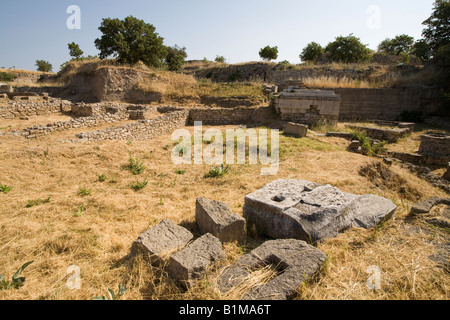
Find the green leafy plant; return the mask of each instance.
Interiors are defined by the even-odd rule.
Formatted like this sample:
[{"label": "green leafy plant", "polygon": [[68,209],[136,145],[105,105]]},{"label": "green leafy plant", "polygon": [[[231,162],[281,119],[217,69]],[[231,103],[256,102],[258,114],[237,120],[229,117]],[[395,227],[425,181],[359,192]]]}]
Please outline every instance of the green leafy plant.
[{"label": "green leafy plant", "polygon": [[145,170],[146,168],[143,164],[143,160],[142,160],[138,158],[134,158],[131,156],[130,155],[129,162],[129,168],[133,175],[138,175],[142,174]]},{"label": "green leafy plant", "polygon": [[186,170],[178,169],[176,169],[175,172],[176,174],[181,175],[185,174],[186,172]]},{"label": "green leafy plant", "polygon": [[76,217],[80,217],[86,209],[84,205],[79,205],[77,209],[77,212],[73,215]]},{"label": "green leafy plant", "polygon": [[105,182],[107,178],[106,174],[102,173],[104,174],[99,175],[98,180],[101,182]]},{"label": "green leafy plant", "polygon": [[0,192],[6,194],[10,192],[15,187],[4,185],[0,185]]},{"label": "green leafy plant", "polygon": [[137,180],[136,182],[131,184],[130,186],[134,191],[138,191],[144,189],[148,184],[148,180],[145,179],[145,180],[141,182],[142,181]]},{"label": "green leafy plant", "polygon": [[211,170],[203,176],[205,177],[203,178],[214,178],[221,177],[228,173],[229,171],[230,166],[224,167],[224,165],[222,163],[220,167],[213,166]]},{"label": "green leafy plant", "polygon": [[7,290],[11,288],[16,289],[17,289],[23,286],[25,282],[26,278],[24,277],[19,277],[21,273],[22,273],[24,269],[34,262],[35,261],[29,261],[20,267],[13,276],[11,280],[12,281],[7,280],[3,274],[0,274],[0,290]]},{"label": "green leafy plant", "polygon": [[92,190],[90,189],[88,189],[84,187],[83,187],[78,190],[78,195],[83,197],[87,196],[90,196],[92,194]]},{"label": "green leafy plant", "polygon": [[117,294],[111,289],[109,287],[108,290],[109,299],[105,296],[102,296],[94,297],[93,300],[118,300],[125,294],[128,288],[124,285],[123,284],[119,284],[119,290]]},{"label": "green leafy plant", "polygon": [[43,200],[40,198],[39,198],[35,200],[29,200],[27,206],[26,204],[26,208],[30,208],[39,205],[49,203],[52,196],[50,195],[47,199]]},{"label": "green leafy plant", "polygon": [[16,77],[16,75],[11,73],[4,72],[0,72],[0,81],[10,82],[14,80]]}]

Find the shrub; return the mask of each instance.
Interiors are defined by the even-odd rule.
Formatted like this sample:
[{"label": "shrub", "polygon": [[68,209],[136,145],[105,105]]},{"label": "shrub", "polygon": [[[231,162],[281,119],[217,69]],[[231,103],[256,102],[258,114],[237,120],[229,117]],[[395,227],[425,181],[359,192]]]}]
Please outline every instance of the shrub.
[{"label": "shrub", "polygon": [[0,192],[1,192],[5,194],[10,193],[8,192],[12,191],[13,187],[5,185],[0,185]]},{"label": "shrub", "polygon": [[312,62],[316,62],[320,55],[324,53],[324,48],[319,44],[315,42],[311,42],[304,48],[302,52],[299,56],[302,61]]},{"label": "shrub", "polygon": [[30,208],[39,205],[49,203],[51,198],[51,194],[47,199],[43,200],[40,198],[39,198],[35,200],[29,200],[27,205],[25,206],[28,208]]},{"label": "shrub", "polygon": [[369,59],[371,54],[371,50],[365,44],[361,43],[360,39],[351,34],[346,37],[341,36],[337,37],[335,41],[328,44],[325,50],[329,54],[331,59],[336,62],[349,63],[353,63],[365,61]]},{"label": "shrub", "polygon": [[366,154],[370,156],[381,154],[386,152],[386,149],[383,147],[388,143],[384,141],[377,144],[373,144],[371,139],[367,137],[367,136],[366,132],[356,130],[351,132],[353,141],[354,140],[358,140],[360,143],[361,147]]},{"label": "shrub", "polygon": [[110,299],[106,298],[108,297],[102,296],[94,297],[93,300],[119,300],[121,296],[122,296],[126,293],[127,289],[127,287],[121,284],[119,284],[119,290],[117,294],[115,294],[115,293],[112,289],[108,288],[108,294]]},{"label": "shrub", "polygon": [[130,186],[134,191],[138,191],[143,189],[148,185],[148,181],[146,180],[142,181],[142,182],[138,180],[136,182],[131,184]]},{"label": "shrub", "polygon": [[92,194],[92,190],[90,189],[88,189],[84,187],[83,187],[78,190],[78,195],[83,197],[86,196],[90,196]]},{"label": "shrub", "polygon": [[145,170],[146,168],[143,164],[143,160],[142,160],[138,158],[134,158],[131,156],[130,155],[129,162],[129,168],[133,175],[138,175],[142,174]]},{"label": "shrub", "polygon": [[10,82],[14,80],[16,77],[16,75],[11,73],[4,72],[0,72],[0,81]]},{"label": "shrub", "polygon": [[264,60],[268,61],[275,60],[278,58],[278,48],[277,46],[273,47],[267,46],[266,47],[261,49],[259,52],[260,57]]},{"label": "shrub", "polygon": [[52,66],[48,61],[42,60],[36,60],[35,66],[37,67],[37,71],[44,72],[51,72],[53,67]]},{"label": "shrub", "polygon": [[229,171],[229,166],[225,167],[224,166],[222,163],[220,167],[213,166],[211,170],[203,176],[205,177],[203,178],[212,178],[221,177],[228,173]]},{"label": "shrub", "polygon": [[226,62],[226,58],[223,56],[216,56],[215,61],[215,62],[220,63],[224,63]]},{"label": "shrub", "polygon": [[23,286],[25,282],[26,278],[24,277],[19,277],[21,273],[22,273],[24,269],[34,262],[35,261],[29,261],[20,267],[13,276],[11,280],[11,281],[6,280],[4,275],[0,273],[0,290],[7,290],[11,288],[16,289],[17,289]]}]

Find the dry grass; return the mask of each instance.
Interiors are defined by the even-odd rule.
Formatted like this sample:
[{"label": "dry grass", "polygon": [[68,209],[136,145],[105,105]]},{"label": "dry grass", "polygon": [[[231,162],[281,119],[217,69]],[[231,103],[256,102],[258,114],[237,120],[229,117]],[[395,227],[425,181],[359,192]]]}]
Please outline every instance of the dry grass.
[{"label": "dry grass", "polygon": [[[172,142],[169,135],[142,142],[111,141],[77,144],[60,144],[59,140],[75,134],[75,130],[27,141],[19,137],[0,136],[0,144],[3,151],[0,166],[0,183],[15,187],[9,194],[0,194],[0,273],[10,276],[26,261],[36,261],[22,273],[26,278],[25,286],[17,290],[0,291],[0,299],[88,299],[105,294],[108,287],[116,290],[120,282],[129,288],[123,299],[234,299],[242,295],[248,287],[262,284],[273,276],[272,270],[260,270],[234,294],[222,297],[213,286],[221,269],[213,272],[187,292],[181,292],[167,275],[165,266],[156,269],[140,258],[132,259],[128,255],[132,242],[144,231],[167,218],[188,228],[198,235],[195,223],[195,199],[200,196],[227,202],[236,214],[241,214],[245,196],[275,179],[295,178],[331,184],[347,192],[361,194],[374,193],[392,199],[399,207],[394,219],[376,230],[351,230],[334,239],[324,241],[318,247],[328,255],[328,261],[320,275],[299,288],[300,299],[448,299],[449,276],[427,257],[437,252],[434,243],[448,241],[448,232],[432,229],[420,219],[407,219],[407,210],[413,203],[411,199],[401,199],[397,192],[377,187],[358,173],[362,166],[372,163],[373,159],[345,151],[346,141],[336,138],[312,138],[298,139],[280,136],[281,157],[279,173],[273,177],[260,175],[261,165],[232,165],[229,174],[219,179],[204,179],[203,175],[211,168],[206,165],[173,165],[170,158]],[[419,199],[447,195],[396,165],[391,168],[420,193]],[[137,180],[128,170],[124,170],[130,155],[143,159],[147,170],[137,178],[150,181],[145,189],[135,192],[128,186]],[[250,239],[244,248],[231,243],[224,245],[229,264],[259,245],[264,239]],[[368,265],[378,265],[382,271],[382,289],[375,292],[366,287]],[[72,264],[81,268],[82,286],[80,290],[69,290],[65,284],[70,276],[66,271]],[[26,209],[27,200],[45,199],[51,194],[51,202]],[[91,196],[82,197],[77,194],[80,187],[92,190]],[[104,173],[107,178],[105,182],[99,182],[98,176]],[[183,175],[176,174],[176,169],[187,170]],[[0,127],[7,125],[8,121],[0,121]],[[86,208],[78,214],[80,206]]]},{"label": "dry grass", "polygon": [[319,77],[310,77],[303,79],[304,84],[309,87],[314,88],[373,88],[375,85],[365,80],[356,80],[345,77],[340,78],[331,76],[321,76]]}]

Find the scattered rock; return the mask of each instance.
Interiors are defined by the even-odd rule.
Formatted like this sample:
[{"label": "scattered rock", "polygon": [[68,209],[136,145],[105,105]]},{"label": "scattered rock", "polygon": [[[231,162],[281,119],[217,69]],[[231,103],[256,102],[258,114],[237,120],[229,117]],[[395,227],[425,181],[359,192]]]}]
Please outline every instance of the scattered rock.
[{"label": "scattered rock", "polygon": [[149,257],[153,265],[157,265],[161,264],[162,260],[167,257],[168,254],[185,246],[192,240],[194,236],[191,232],[167,219],[164,219],[160,224],[152,228],[141,234],[133,244],[131,250],[131,254],[136,254],[141,253]]},{"label": "scattered rock", "polygon": [[379,223],[392,217],[397,208],[392,201],[373,195],[366,195],[360,196],[343,192],[336,188],[329,185],[318,185],[309,181],[297,180],[277,180],[267,185],[263,188],[245,197],[244,213],[249,229],[276,239],[297,239],[315,243],[325,238],[331,238],[351,227],[373,228]]},{"label": "scattered rock", "polygon": [[168,272],[185,289],[189,289],[195,280],[202,278],[208,270],[217,265],[220,261],[224,260],[226,256],[222,248],[222,245],[219,239],[208,233],[199,238],[182,250],[176,253],[170,257]]},{"label": "scattered rock", "polygon": [[436,197],[434,197],[421,202],[420,202],[416,204],[411,208],[410,213],[412,215],[422,214],[429,213],[432,209],[434,206],[442,204],[449,205],[450,205],[450,198],[445,199]]},{"label": "scattered rock", "polygon": [[358,153],[360,153],[362,150],[360,142],[357,140],[353,140],[348,147],[348,151]]},{"label": "scattered rock", "polygon": [[327,256],[318,249],[301,240],[286,239],[288,240],[279,240],[267,241],[250,253],[240,258],[231,266],[224,270],[219,279],[218,286],[220,292],[225,293],[246,281],[253,271],[271,264],[278,271],[279,275],[264,285],[254,287],[244,296],[243,300],[284,300],[293,298],[297,289],[306,279],[320,270]]},{"label": "scattered rock", "polygon": [[198,198],[196,202],[196,222],[201,233],[210,233],[218,238],[222,242],[232,242],[237,241],[242,244],[245,240],[245,228],[246,224],[245,219],[233,213],[229,205],[223,202],[210,200],[205,198]]}]

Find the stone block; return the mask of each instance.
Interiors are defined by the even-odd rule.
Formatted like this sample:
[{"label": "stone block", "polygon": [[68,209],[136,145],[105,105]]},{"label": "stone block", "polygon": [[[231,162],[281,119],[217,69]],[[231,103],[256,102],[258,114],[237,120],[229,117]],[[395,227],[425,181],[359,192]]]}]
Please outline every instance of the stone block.
[{"label": "stone block", "polygon": [[141,234],[134,242],[131,249],[131,254],[143,254],[148,257],[153,265],[159,265],[169,254],[186,246],[194,237],[192,233],[183,227],[177,225],[168,219],[164,219],[161,223]]},{"label": "stone block", "polygon": [[343,192],[336,188],[329,185],[320,185],[312,182],[300,180],[277,180],[245,197],[244,216],[247,221],[248,230],[266,235],[276,239],[297,239],[312,242],[316,242],[326,238],[336,237],[340,233],[351,227],[373,228],[382,221],[392,217],[397,208],[392,201],[373,195],[366,195],[360,196]]},{"label": "stone block", "polygon": [[208,233],[199,238],[180,251],[170,257],[168,272],[180,285],[183,289],[188,289],[193,285],[195,281],[200,279],[205,275],[207,271],[215,267],[222,261],[226,259],[226,256],[222,248],[222,244],[219,239]]},{"label": "stone block", "polygon": [[250,253],[240,258],[231,266],[225,269],[218,279],[218,288],[221,293],[225,294],[242,284],[251,277],[251,272],[259,268],[263,268],[269,265],[275,269],[278,275],[273,279],[264,285],[252,287],[243,297],[244,300],[287,300],[295,297],[296,289],[306,280],[320,270],[327,256],[318,249],[310,245],[303,241],[291,239],[279,240],[267,241]]},{"label": "stone block", "polygon": [[232,242],[237,241],[242,244],[245,241],[246,231],[246,224],[245,219],[233,213],[229,205],[223,202],[211,200],[204,198],[198,198],[196,202],[196,222],[201,233],[210,233],[216,237],[222,242]]},{"label": "stone block", "polygon": [[292,135],[297,137],[300,138],[306,137],[308,131],[308,127],[309,126],[300,124],[289,122],[284,128],[284,133],[288,135]]}]

